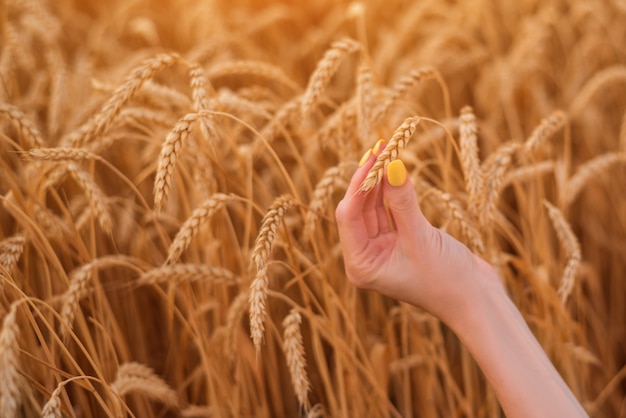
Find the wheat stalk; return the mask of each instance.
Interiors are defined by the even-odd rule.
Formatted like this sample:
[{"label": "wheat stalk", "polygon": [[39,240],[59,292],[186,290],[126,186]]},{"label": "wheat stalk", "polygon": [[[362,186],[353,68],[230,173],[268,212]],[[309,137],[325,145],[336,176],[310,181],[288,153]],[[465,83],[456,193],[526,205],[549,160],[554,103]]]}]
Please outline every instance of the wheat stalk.
[{"label": "wheat stalk", "polygon": [[477,216],[477,212],[479,196],[484,187],[484,182],[483,173],[480,165],[479,154],[477,139],[477,129],[476,118],[471,107],[465,106],[461,111],[459,131],[460,141],[460,158],[468,193],[468,210],[473,217]]},{"label": "wheat stalk", "polygon": [[299,403],[301,407],[308,409],[309,403],[307,393],[310,389],[310,384],[306,370],[306,362],[302,335],[300,327],[302,320],[300,313],[296,310],[292,309],[283,322],[284,331],[283,338],[283,349],[291,377],[292,385]]},{"label": "wheat stalk", "polygon": [[21,300],[13,303],[3,321],[0,333],[0,416],[5,417],[16,417],[18,413],[18,408],[22,400],[22,393],[21,389],[23,378],[19,370],[19,347],[18,340],[20,331],[16,318],[17,308]]},{"label": "wheat stalk", "polygon": [[256,239],[254,248],[252,254],[252,262],[256,269],[256,275],[250,286],[250,324],[252,337],[257,353],[260,349],[264,330],[264,321],[266,313],[266,306],[268,283],[267,262],[271,253],[278,226],[285,214],[287,210],[296,205],[294,198],[289,195],[282,195],[274,201],[266,213],[262,221],[262,225]]},{"label": "wheat stalk", "polygon": [[359,43],[353,40],[348,38],[333,43],[318,63],[310,78],[302,100],[300,112],[302,117],[306,117],[317,103],[322,93],[346,56],[351,53],[358,51],[360,47]]},{"label": "wheat stalk", "polygon": [[159,267],[146,272],[139,277],[137,285],[150,285],[164,282],[175,283],[201,281],[210,279],[214,282],[222,282],[234,284],[238,282],[238,277],[231,271],[225,268],[203,264],[177,264]]},{"label": "wheat stalk", "polygon": [[574,286],[577,273],[582,259],[582,255],[579,243],[570,225],[565,219],[563,213],[549,202],[544,200],[544,204],[548,212],[548,214],[556,231],[558,239],[566,251],[568,258],[558,290],[559,295],[563,304],[565,304]]},{"label": "wheat stalk", "polygon": [[233,196],[221,193],[215,193],[207,199],[197,208],[193,212],[180,229],[169,248],[168,255],[166,263],[171,264],[176,263],[182,254],[190,244],[193,238],[198,232],[201,226],[205,223],[229,201],[233,199]]},{"label": "wheat stalk", "polygon": [[412,136],[421,120],[420,116],[414,116],[406,119],[396,130],[392,136],[387,142],[385,148],[377,158],[374,164],[361,184],[359,191],[366,192],[372,189],[375,185],[379,183],[383,176],[383,171],[387,164],[393,160],[397,159],[399,153],[406,145]]}]

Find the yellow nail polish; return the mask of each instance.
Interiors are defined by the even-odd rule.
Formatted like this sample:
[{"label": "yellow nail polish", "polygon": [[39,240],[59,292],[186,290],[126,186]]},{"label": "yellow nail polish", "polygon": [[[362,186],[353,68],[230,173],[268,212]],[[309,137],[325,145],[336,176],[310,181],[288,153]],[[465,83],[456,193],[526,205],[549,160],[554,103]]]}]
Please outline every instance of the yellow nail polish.
[{"label": "yellow nail polish", "polygon": [[375,155],[378,155],[378,152],[379,154],[381,147],[387,142],[383,139],[379,139],[376,143],[372,149],[372,153]]},{"label": "yellow nail polish", "polygon": [[359,162],[359,167],[362,167],[368,160],[372,152],[371,148],[370,150],[369,148],[361,158]]},{"label": "yellow nail polish", "polygon": [[395,187],[400,186],[404,184],[406,180],[407,174],[406,168],[401,160],[394,160],[387,165],[387,180],[390,185]]}]

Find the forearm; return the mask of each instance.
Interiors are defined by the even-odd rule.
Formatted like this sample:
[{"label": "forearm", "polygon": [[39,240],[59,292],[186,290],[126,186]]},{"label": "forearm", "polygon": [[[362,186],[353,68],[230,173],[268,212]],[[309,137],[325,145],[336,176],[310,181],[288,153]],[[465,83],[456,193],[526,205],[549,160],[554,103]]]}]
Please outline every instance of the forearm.
[{"label": "forearm", "polygon": [[462,317],[450,325],[473,356],[494,389],[507,418],[526,417],[583,417],[587,415],[548,358],[528,327],[522,316],[499,284],[491,278],[486,280],[482,282],[480,293]]}]

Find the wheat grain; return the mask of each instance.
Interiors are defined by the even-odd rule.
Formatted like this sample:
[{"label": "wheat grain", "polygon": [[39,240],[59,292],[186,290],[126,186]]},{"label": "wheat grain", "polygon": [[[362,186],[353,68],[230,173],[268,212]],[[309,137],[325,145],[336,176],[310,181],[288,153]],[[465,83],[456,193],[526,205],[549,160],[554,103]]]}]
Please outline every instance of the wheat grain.
[{"label": "wheat grain", "polygon": [[209,280],[215,283],[223,282],[230,284],[235,284],[239,281],[237,276],[231,271],[225,268],[203,264],[176,264],[155,268],[141,275],[136,283],[139,285],[151,285],[164,282],[173,283],[189,282]]},{"label": "wheat grain", "polygon": [[570,225],[565,219],[563,213],[549,202],[544,200],[544,204],[547,209],[549,216],[556,231],[558,239],[565,250],[568,258],[558,290],[559,295],[563,304],[566,304],[568,298],[574,287],[577,273],[582,259],[582,255],[579,243]]},{"label": "wheat grain", "polygon": [[484,182],[483,173],[480,164],[477,137],[477,126],[475,116],[471,107],[467,106],[461,110],[459,133],[460,135],[460,158],[466,184],[466,189],[468,193],[468,210],[472,217],[477,217],[477,212],[479,195],[482,191],[484,187]]},{"label": "wheat grain", "polygon": [[175,165],[183,144],[186,139],[190,134],[196,121],[199,117],[199,113],[191,113],[186,115],[176,123],[173,129],[169,132],[161,149],[154,185],[154,203],[155,211],[159,212],[167,200],[169,193],[170,185],[174,171]]},{"label": "wheat grain", "polygon": [[406,145],[412,136],[421,120],[420,116],[414,116],[406,119],[396,130],[392,136],[387,142],[385,148],[377,158],[374,164],[361,184],[359,191],[366,192],[372,189],[375,185],[379,183],[383,176],[383,171],[387,164],[393,160],[397,159],[399,153]]},{"label": "wheat grain", "polygon": [[300,112],[302,117],[307,117],[318,101],[322,93],[346,56],[351,53],[358,51],[360,47],[359,43],[351,39],[343,39],[332,44],[329,50],[327,50],[323,57],[318,63],[314,71],[311,76],[302,100]]},{"label": "wheat grain", "polygon": [[19,370],[19,345],[18,340],[20,331],[16,318],[18,305],[21,303],[21,299],[12,304],[7,315],[3,318],[2,329],[0,332],[0,416],[5,417],[14,417],[18,416],[18,408],[22,401],[22,392],[23,378]]},{"label": "wheat grain", "polygon": [[35,147],[43,147],[45,144],[43,137],[39,130],[36,126],[24,113],[14,106],[6,103],[0,103],[0,114],[5,116],[15,125],[18,130],[24,146]]},{"label": "wheat grain", "polygon": [[206,222],[229,201],[233,199],[233,196],[221,193],[215,193],[207,199],[197,208],[193,212],[180,229],[170,246],[166,263],[172,264],[177,262],[182,254],[190,244],[193,238],[198,232],[201,226]]},{"label": "wheat grain", "polygon": [[593,178],[599,177],[611,167],[619,163],[626,163],[626,153],[609,152],[595,157],[581,165],[573,176],[568,181],[564,192],[562,195],[562,199],[566,206],[571,205],[575,200],[587,183]]},{"label": "wheat grain", "polygon": [[112,219],[107,209],[106,198],[104,194],[89,174],[81,168],[75,163],[72,162],[67,165],[68,170],[74,179],[82,188],[93,212],[101,227],[106,233],[110,234],[112,229]]},{"label": "wheat grain", "polygon": [[310,390],[310,384],[306,370],[306,362],[302,335],[300,327],[302,320],[300,313],[296,310],[292,309],[283,322],[284,331],[283,340],[283,349],[291,377],[292,385],[299,403],[301,407],[308,409],[309,403],[307,392]]},{"label": "wheat grain", "polygon": [[111,391],[121,398],[130,393],[139,393],[149,398],[160,402],[167,406],[173,407],[177,407],[179,403],[179,399],[177,394],[163,379],[156,375],[152,369],[144,365],[134,362],[130,362],[120,365],[117,371],[115,379],[110,385]]}]

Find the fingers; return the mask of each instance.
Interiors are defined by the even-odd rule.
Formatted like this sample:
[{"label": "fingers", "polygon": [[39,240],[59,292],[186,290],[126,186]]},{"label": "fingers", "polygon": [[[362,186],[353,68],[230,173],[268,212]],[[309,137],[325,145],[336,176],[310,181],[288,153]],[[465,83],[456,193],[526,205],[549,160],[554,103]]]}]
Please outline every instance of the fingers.
[{"label": "fingers", "polygon": [[394,160],[388,164],[385,172],[383,184],[383,193],[393,220],[399,233],[406,232],[412,232],[416,233],[423,229],[424,226],[427,222],[420,209],[416,193],[410,179],[408,178],[406,168],[401,160]]}]

